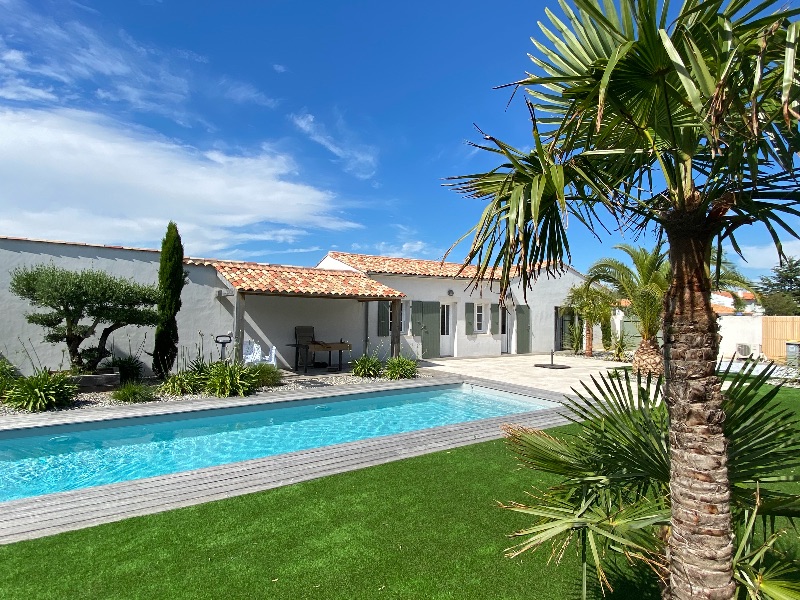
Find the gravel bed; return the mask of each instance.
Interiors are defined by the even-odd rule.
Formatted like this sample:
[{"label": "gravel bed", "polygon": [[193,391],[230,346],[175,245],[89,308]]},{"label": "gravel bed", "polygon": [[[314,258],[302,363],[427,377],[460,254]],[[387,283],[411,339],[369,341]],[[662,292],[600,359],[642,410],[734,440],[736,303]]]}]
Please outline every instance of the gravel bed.
[{"label": "gravel bed", "polygon": [[[261,388],[257,393],[271,393],[309,389],[315,389],[332,386],[362,384],[378,381],[390,381],[385,378],[365,378],[345,373],[340,374],[326,374],[321,376],[292,374],[284,377],[283,383],[278,386]],[[56,409],[52,412],[91,409],[106,406],[116,406],[128,404],[112,399],[110,391],[100,391],[96,392],[86,392],[77,394],[73,406]],[[195,394],[182,396],[164,395],[147,404],[170,402],[189,402],[210,397],[204,394]],[[0,416],[26,415],[31,414],[27,411],[14,409],[0,402]],[[419,378],[432,377],[430,375],[419,374]]]}]

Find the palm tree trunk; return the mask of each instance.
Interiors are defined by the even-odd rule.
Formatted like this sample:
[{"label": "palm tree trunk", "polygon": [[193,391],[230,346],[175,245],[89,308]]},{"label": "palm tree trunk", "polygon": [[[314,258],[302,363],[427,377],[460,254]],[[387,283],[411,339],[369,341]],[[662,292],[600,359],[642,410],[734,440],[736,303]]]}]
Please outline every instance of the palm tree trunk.
[{"label": "palm tree trunk", "polygon": [[711,306],[708,261],[712,236],[702,216],[683,213],[673,216],[674,222],[666,231],[670,246],[672,281],[665,300],[664,345],[666,396],[670,414],[670,433],[672,526],[668,549],[671,594],[674,599],[733,599],[735,590],[732,569],[734,547],[730,509],[730,488],[727,469],[727,441],[724,435],[721,384],[715,373],[719,341],[716,318]]},{"label": "palm tree trunk", "polygon": [[592,351],[593,343],[593,329],[594,325],[592,322],[586,321],[585,328],[586,326],[586,338],[585,357],[592,357],[593,355]]}]

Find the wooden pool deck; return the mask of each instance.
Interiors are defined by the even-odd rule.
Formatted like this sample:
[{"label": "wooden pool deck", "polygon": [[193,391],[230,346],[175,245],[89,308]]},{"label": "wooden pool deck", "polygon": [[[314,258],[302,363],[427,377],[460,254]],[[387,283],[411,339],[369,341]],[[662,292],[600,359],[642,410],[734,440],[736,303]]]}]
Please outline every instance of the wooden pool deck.
[{"label": "wooden pool deck", "polygon": [[0,421],[0,436],[12,429],[33,428],[58,424],[72,427],[78,423],[105,421],[128,417],[147,418],[226,407],[238,407],[279,401],[321,398],[359,393],[455,384],[464,382],[527,395],[553,403],[551,407],[508,417],[494,418],[341,444],[167,475],[5,502],[1,504],[3,517],[0,523],[0,544],[6,544],[202,503],[270,489],[326,476],[456,447],[501,438],[500,424],[511,422],[543,429],[567,423],[557,403],[564,395],[544,390],[472,378],[446,376],[423,380],[333,387],[280,394],[274,393],[248,398],[103,408],[17,417]]}]

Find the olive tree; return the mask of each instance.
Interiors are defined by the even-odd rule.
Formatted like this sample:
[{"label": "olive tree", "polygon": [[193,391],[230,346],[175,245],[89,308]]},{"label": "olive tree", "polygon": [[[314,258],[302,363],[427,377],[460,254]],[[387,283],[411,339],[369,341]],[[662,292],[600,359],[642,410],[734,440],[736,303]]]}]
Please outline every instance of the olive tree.
[{"label": "olive tree", "polygon": [[[154,308],[160,296],[156,287],[113,276],[103,271],[93,270],[71,271],[51,264],[15,268],[11,274],[10,292],[29,301],[33,307],[43,310],[26,314],[27,322],[45,327],[46,332],[44,340],[53,344],[66,343],[72,368],[93,372],[101,360],[111,354],[106,348],[110,334],[125,326],[154,326],[157,322],[158,314]],[[84,345],[85,341],[97,335],[97,342],[93,345]]]}]

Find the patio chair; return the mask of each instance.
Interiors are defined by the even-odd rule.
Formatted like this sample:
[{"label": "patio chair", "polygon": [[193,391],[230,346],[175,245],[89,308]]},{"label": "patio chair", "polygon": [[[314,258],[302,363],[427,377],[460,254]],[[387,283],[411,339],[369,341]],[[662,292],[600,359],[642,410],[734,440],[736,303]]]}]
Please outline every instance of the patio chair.
[{"label": "patio chair", "polygon": [[[301,345],[313,343],[315,340],[313,326],[295,326],[295,343]],[[305,366],[304,361],[307,354],[300,348],[298,348],[298,357],[299,359],[298,366]],[[308,365],[313,366],[315,357],[313,352],[308,352]]]}]

